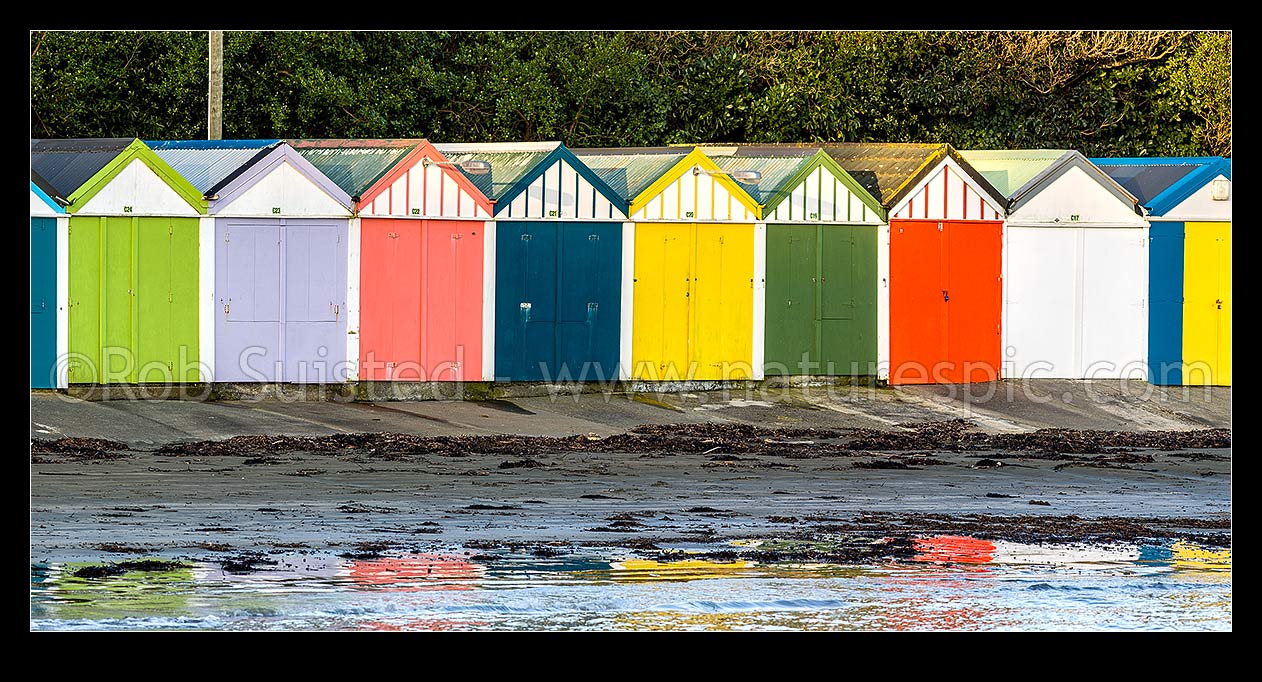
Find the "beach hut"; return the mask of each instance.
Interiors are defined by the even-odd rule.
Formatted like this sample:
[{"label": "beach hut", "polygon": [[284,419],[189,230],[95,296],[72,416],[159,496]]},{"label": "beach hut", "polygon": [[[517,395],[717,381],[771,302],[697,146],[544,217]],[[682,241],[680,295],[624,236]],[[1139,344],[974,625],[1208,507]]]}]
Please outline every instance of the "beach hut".
[{"label": "beach hut", "polygon": [[890,236],[888,247],[888,309],[889,320],[888,355],[890,384],[990,382],[1001,377],[1002,291],[1002,238],[1007,200],[949,144],[878,143],[830,143],[822,146],[828,155],[879,200],[888,214]]},{"label": "beach hut", "polygon": [[201,277],[199,218],[207,212],[203,196],[140,140],[123,138],[32,140],[31,166],[68,204],[68,382],[93,384],[193,382],[204,380],[199,349],[205,330],[199,323],[199,292],[210,284]]},{"label": "beach hut", "polygon": [[1005,229],[1003,343],[1007,378],[1146,379],[1148,265],[1147,224],[1136,198],[1075,150],[961,150],[962,156],[1010,201]]},{"label": "beach hut", "polygon": [[59,367],[56,359],[66,354],[66,305],[67,270],[65,261],[68,220],[65,209],[65,200],[37,173],[32,170],[30,184],[30,285],[31,307],[30,348],[31,369],[30,374],[31,388],[66,388],[64,363]]},{"label": "beach hut", "polygon": [[707,155],[723,170],[733,174],[747,168],[761,174],[758,184],[736,182],[763,206],[762,217],[766,225],[766,274],[764,374],[878,376],[878,240],[887,229],[885,211],[881,203],[820,148],[746,145],[733,147],[704,146]]},{"label": "beach hut", "polygon": [[[485,244],[494,251],[486,260],[495,264],[487,298],[494,301],[494,334],[487,334],[483,352],[494,357],[492,377],[497,381],[606,381],[618,379],[622,312],[623,233],[627,204],[570,150],[558,142],[433,145],[458,168],[493,205],[494,238]],[[473,173],[467,168],[476,161],[490,164],[489,172]]]},{"label": "beach hut", "polygon": [[208,233],[213,235],[213,294],[205,309],[213,319],[204,322],[214,330],[212,374],[216,382],[261,382],[328,383],[348,380],[346,299],[351,202],[348,195],[286,143],[278,140],[217,141],[154,141],[156,151],[204,193],[209,203]]},{"label": "beach hut", "polygon": [[483,331],[490,328],[491,301],[486,295],[484,274],[490,271],[485,245],[491,230],[492,204],[457,167],[425,140],[344,140],[300,143],[299,150],[353,198],[359,225],[358,306],[353,306],[351,338],[358,338],[357,379],[377,381],[475,381],[492,378],[490,357],[483,354]]},{"label": "beach hut", "polygon": [[1153,384],[1231,385],[1231,215],[1232,193],[1230,160],[1220,157],[1172,157],[1168,158],[1094,158],[1090,160],[1131,193],[1147,210],[1150,223],[1148,342],[1148,379]]},{"label": "beach hut", "polygon": [[759,221],[761,206],[700,148],[667,148],[616,150],[583,150],[582,159],[607,168],[623,161],[618,155],[648,156],[647,166],[660,163],[663,156],[675,161],[630,201],[630,219],[634,224],[632,282],[632,326],[629,377],[640,381],[762,379],[763,257],[765,230]]}]

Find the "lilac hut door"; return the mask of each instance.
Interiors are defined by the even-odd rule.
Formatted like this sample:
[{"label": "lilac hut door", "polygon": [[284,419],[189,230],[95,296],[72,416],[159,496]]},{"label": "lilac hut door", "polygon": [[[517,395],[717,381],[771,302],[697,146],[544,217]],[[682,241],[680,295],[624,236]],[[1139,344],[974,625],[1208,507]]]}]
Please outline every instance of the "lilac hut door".
[{"label": "lilac hut door", "polygon": [[346,380],[346,312],[347,222],[335,220],[286,220],[284,226],[284,253],[283,274],[285,295],[283,337],[284,381],[307,383],[341,382]]},{"label": "lilac hut door", "polygon": [[281,223],[274,219],[218,219],[216,223],[216,271],[217,289],[215,381],[240,382],[274,382],[280,380],[281,334]]}]

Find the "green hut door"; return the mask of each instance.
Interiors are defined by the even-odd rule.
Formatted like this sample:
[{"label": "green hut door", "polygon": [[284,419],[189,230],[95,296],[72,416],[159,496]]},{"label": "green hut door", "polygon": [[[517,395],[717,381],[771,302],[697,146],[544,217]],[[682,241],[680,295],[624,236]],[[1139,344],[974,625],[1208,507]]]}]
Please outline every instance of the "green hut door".
[{"label": "green hut door", "polygon": [[69,252],[70,262],[68,338],[70,361],[67,380],[72,383],[182,382],[199,380],[197,292],[198,288],[198,219],[157,217],[95,217],[75,216],[70,219]]},{"label": "green hut door", "polygon": [[768,225],[767,242],[765,374],[797,375],[871,375],[876,373],[876,230],[873,226]]}]

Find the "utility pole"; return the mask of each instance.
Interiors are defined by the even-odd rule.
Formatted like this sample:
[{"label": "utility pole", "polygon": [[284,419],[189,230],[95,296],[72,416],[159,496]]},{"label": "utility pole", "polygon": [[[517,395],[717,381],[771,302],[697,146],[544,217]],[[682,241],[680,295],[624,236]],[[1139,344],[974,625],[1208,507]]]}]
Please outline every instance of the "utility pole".
[{"label": "utility pole", "polygon": [[208,140],[222,140],[223,90],[223,31],[211,30],[209,34],[209,83],[208,106]]}]

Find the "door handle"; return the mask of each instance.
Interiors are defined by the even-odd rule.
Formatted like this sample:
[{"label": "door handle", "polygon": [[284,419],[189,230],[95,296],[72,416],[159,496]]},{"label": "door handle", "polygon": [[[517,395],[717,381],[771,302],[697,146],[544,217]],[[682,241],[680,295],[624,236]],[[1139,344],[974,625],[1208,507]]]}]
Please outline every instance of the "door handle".
[{"label": "door handle", "polygon": [[230,304],[226,303],[225,303],[223,307],[223,311],[225,316],[228,316],[230,312]]},{"label": "door handle", "polygon": [[1216,302],[1217,309],[1221,310],[1222,308],[1222,303],[1223,303],[1222,299],[1217,299]]},{"label": "door handle", "polygon": [[949,295],[947,290],[942,290],[943,301],[945,302],[949,301]]},{"label": "door handle", "polygon": [[519,308],[519,313],[521,321],[524,324],[530,320],[532,304],[528,302],[521,302]]}]

